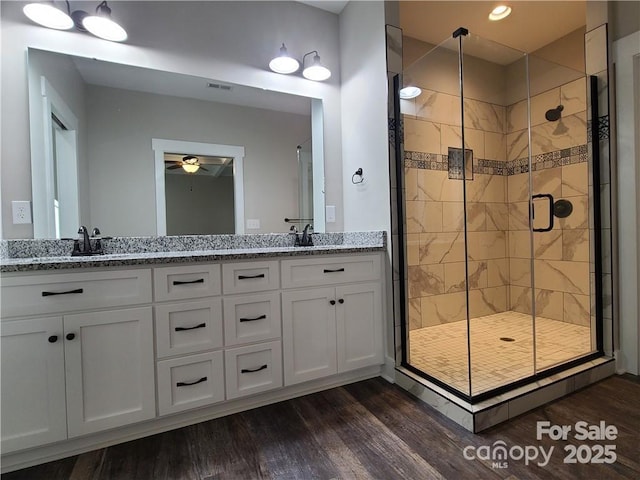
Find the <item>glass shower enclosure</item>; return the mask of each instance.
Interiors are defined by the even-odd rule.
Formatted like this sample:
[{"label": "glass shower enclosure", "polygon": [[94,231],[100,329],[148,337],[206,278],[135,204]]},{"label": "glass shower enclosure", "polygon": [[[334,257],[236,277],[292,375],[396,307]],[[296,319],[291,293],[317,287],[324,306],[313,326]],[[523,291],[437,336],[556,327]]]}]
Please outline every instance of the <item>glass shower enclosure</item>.
[{"label": "glass shower enclosure", "polygon": [[602,348],[597,305],[598,214],[592,173],[597,161],[589,151],[587,120],[591,116],[589,78],[583,73],[470,34],[464,28],[405,68],[400,87],[418,87],[412,99],[400,92],[402,183],[400,206],[404,216],[400,232],[404,249],[404,281],[403,366],[468,400],[476,401],[598,355]]}]

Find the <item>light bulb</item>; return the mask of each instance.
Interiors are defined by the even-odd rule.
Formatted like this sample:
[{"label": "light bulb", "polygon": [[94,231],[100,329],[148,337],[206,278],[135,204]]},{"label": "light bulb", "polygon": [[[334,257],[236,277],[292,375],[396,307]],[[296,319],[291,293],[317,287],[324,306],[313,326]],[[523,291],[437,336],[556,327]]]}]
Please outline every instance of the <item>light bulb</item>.
[{"label": "light bulb", "polygon": [[402,88],[399,92],[399,97],[402,99],[411,99],[416,97],[420,95],[422,92],[420,88],[415,86],[409,86]]},{"label": "light bulb", "polygon": [[23,8],[23,12],[29,19],[38,24],[52,29],[65,30],[71,29],[74,25],[73,21],[69,15],[63,11],[57,8],[50,3],[30,3]]},{"label": "light bulb", "polygon": [[313,64],[303,70],[303,76],[309,80],[318,81],[323,81],[330,78],[331,74],[330,70],[320,64],[320,57],[316,54],[313,59]]},{"label": "light bulb", "polygon": [[109,18],[104,16],[93,15],[85,17],[82,21],[82,24],[87,31],[98,37],[106,40],[120,42],[127,39],[127,33],[121,26]]},{"label": "light bulb", "polygon": [[199,169],[200,168],[199,164],[189,164],[183,163],[182,166],[182,168],[185,172],[190,173],[196,173]]},{"label": "light bulb", "polygon": [[511,14],[512,8],[506,5],[498,5],[490,13],[488,18],[493,21],[497,21],[505,18]]},{"label": "light bulb", "polygon": [[284,74],[288,74],[296,72],[299,68],[299,62],[295,59],[289,56],[286,48],[283,42],[281,49],[280,50],[280,55],[272,59],[269,64],[269,68],[273,71],[277,73]]}]

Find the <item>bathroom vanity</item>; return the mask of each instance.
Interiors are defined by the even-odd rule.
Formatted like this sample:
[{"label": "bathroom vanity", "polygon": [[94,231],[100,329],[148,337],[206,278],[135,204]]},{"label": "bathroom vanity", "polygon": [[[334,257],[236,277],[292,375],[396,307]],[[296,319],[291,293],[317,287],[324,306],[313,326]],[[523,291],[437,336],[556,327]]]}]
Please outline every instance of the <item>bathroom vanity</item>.
[{"label": "bathroom vanity", "polygon": [[[4,469],[15,469],[206,420],[381,374],[383,359],[384,264],[385,238],[382,231],[360,234],[337,234],[342,242],[308,247],[276,246],[247,244],[247,237],[270,237],[288,240],[286,235],[262,236],[229,236],[226,249],[219,245],[163,251],[157,246],[142,245],[136,253],[117,252],[115,248],[108,254],[94,257],[36,256],[30,249],[44,248],[41,240],[12,247],[25,257],[5,256],[2,261],[2,448]],[[242,249],[234,237],[243,238]]]}]

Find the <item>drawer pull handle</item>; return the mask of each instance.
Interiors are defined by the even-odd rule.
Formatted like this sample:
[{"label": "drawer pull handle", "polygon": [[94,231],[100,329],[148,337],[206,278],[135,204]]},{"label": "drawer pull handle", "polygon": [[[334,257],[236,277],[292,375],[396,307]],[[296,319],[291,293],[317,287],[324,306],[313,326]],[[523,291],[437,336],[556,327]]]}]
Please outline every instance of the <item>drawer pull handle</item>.
[{"label": "drawer pull handle", "polygon": [[328,302],[332,305],[335,305],[336,303],[336,301],[334,300],[330,300],[330,302]]},{"label": "drawer pull handle", "polygon": [[172,281],[173,285],[184,285],[191,284],[204,283],[204,278],[199,278],[201,279],[198,279],[190,281]]},{"label": "drawer pull handle", "polygon": [[175,329],[173,329],[177,332],[182,331],[194,330],[195,329],[204,328],[206,327],[206,323],[202,323],[192,327],[175,327]]},{"label": "drawer pull handle", "polygon": [[343,304],[344,303],[344,299],[340,299],[337,301],[341,304]]},{"label": "drawer pull handle", "polygon": [[241,372],[242,374],[247,373],[251,373],[260,371],[268,368],[268,365],[266,364],[263,365],[254,369],[241,369]]},{"label": "drawer pull handle", "polygon": [[190,386],[194,385],[207,381],[207,377],[206,376],[192,382],[177,382],[176,385],[178,387]]},{"label": "drawer pull handle", "polygon": [[57,335],[53,335],[48,337],[48,342],[51,343],[56,343],[58,339],[58,337]]},{"label": "drawer pull handle", "polygon": [[265,319],[268,317],[264,314],[254,318],[241,318],[240,317],[239,322],[248,322],[260,320]]},{"label": "drawer pull handle", "polygon": [[73,333],[69,333],[66,335],[66,339],[70,341],[75,339],[75,334]]},{"label": "drawer pull handle", "polygon": [[324,273],[331,273],[344,272],[345,270],[344,266],[343,268],[333,269],[324,269]]},{"label": "drawer pull handle", "polygon": [[81,288],[62,292],[55,292],[43,291],[42,294],[43,297],[60,295],[73,294],[82,294],[84,289]]},{"label": "drawer pull handle", "polygon": [[251,275],[239,275],[238,278],[239,280],[248,279],[264,278],[265,276],[264,272],[263,274]]}]

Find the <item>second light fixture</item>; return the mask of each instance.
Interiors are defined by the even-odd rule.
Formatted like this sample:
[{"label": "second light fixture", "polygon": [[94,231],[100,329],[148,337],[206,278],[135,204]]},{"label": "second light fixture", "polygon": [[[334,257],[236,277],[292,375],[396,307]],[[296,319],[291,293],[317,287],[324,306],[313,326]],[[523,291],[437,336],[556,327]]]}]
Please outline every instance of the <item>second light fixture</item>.
[{"label": "second light fixture", "polygon": [[[302,74],[305,78],[315,81],[324,81],[331,77],[331,71],[320,63],[320,57],[317,51],[314,50],[305,54],[302,59],[302,65],[303,69]],[[286,47],[283,42],[280,53],[277,57],[273,58],[269,64],[270,69],[276,73],[289,74],[297,72],[300,67],[300,63],[288,54]],[[309,65],[305,66],[306,60],[309,55],[313,55]]]}]

